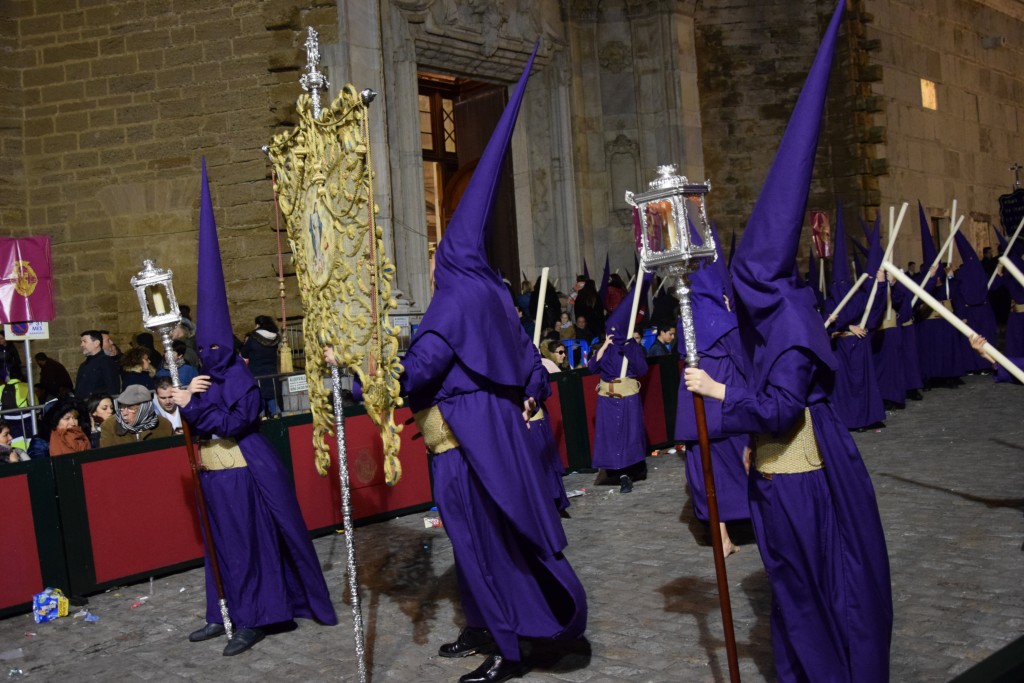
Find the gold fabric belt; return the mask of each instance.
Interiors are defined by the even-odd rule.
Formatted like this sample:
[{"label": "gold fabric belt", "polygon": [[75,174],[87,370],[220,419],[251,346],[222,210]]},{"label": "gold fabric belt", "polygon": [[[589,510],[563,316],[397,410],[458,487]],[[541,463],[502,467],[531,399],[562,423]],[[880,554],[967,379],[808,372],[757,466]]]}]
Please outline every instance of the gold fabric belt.
[{"label": "gold fabric belt", "polygon": [[823,468],[823,462],[815,437],[809,408],[805,408],[802,415],[788,433],[778,437],[763,434],[757,436],[755,452],[755,467],[760,474],[793,474],[814,471]]},{"label": "gold fabric belt", "polygon": [[1011,312],[1016,313],[1024,313],[1024,303],[1019,303],[1013,302],[1011,306]]},{"label": "gold fabric belt", "polygon": [[914,324],[914,320],[911,317],[911,319],[901,323],[902,328],[903,327],[910,326]]},{"label": "gold fabric belt", "polygon": [[618,378],[609,382],[601,381],[598,386],[598,392],[600,396],[615,398],[623,398],[634,395],[639,393],[640,387],[639,381],[634,378],[625,377],[627,378]]},{"label": "gold fabric belt", "polygon": [[896,316],[894,315],[890,318],[884,316],[880,329],[889,329],[897,327],[897,323]]},{"label": "gold fabric belt", "polygon": [[832,338],[843,338],[848,337],[855,336],[853,332],[847,331],[843,332],[837,332],[832,334]]},{"label": "gold fabric belt", "polygon": [[531,422],[540,420],[544,418],[545,414],[542,408],[538,408],[535,414],[529,418]]},{"label": "gold fabric belt", "polygon": [[438,407],[434,405],[429,408],[419,411],[414,414],[415,421],[423,436],[426,447],[430,452],[436,455],[460,447],[459,442],[444,419]]},{"label": "gold fabric belt", "polygon": [[220,438],[200,443],[200,455],[203,468],[208,471],[213,471],[246,467],[247,464],[238,444],[233,438]]},{"label": "gold fabric belt", "polygon": [[[929,307],[929,313],[926,319],[936,319],[942,317],[937,311]],[[952,302],[948,299],[941,302],[947,310],[953,312],[953,307]]]}]

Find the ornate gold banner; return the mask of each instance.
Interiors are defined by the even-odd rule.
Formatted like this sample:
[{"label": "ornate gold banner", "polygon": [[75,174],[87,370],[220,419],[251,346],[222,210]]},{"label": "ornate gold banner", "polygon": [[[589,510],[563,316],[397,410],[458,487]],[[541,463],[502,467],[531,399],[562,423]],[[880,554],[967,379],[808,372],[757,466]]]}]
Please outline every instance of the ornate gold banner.
[{"label": "ornate gold banner", "polygon": [[332,344],[340,366],[354,372],[362,383],[366,411],[378,427],[383,441],[385,481],[392,486],[402,476],[398,455],[401,427],[394,422],[394,409],[401,404],[399,381],[398,328],[389,325],[388,314],[397,304],[391,293],[395,270],[385,254],[381,231],[373,218],[379,209],[373,202],[367,111],[369,99],[347,84],[333,104],[316,115],[320,103],[305,93],[298,98],[299,125],[294,129],[277,135],[266,149],[275,170],[275,188],[286,224],[305,312],[303,325],[308,385],[314,428],[314,445],[318,472],[324,476],[331,462],[325,436],[333,431],[333,414],[323,379],[327,371],[323,355],[324,345]]}]

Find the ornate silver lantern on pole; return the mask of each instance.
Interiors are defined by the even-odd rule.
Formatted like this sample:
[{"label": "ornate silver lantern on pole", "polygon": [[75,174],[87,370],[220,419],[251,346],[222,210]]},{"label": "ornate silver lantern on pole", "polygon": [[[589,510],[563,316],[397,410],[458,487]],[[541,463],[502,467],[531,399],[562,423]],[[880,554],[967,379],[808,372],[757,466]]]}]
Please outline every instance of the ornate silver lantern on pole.
[{"label": "ornate silver lantern on pole", "polygon": [[[691,305],[689,275],[718,259],[713,232],[706,213],[705,196],[711,189],[710,181],[692,183],[684,176],[676,175],[675,165],[658,166],[658,177],[649,183],[649,191],[639,194],[627,191],[624,200],[633,207],[634,235],[642,269],[648,272],[656,271],[665,280],[673,279],[672,292],[679,303],[687,367],[699,367],[693,313]],[[723,546],[703,396],[692,393],[706,492],[713,551],[731,681],[739,683],[739,672]],[[691,233],[691,227],[701,241],[698,245]]]},{"label": "ornate silver lantern on pole", "polygon": [[[165,363],[175,388],[181,388],[177,365],[172,345],[171,332],[182,319],[179,307],[174,293],[171,270],[156,268],[152,260],[143,260],[143,270],[131,279],[131,284],[137,294],[142,311],[143,327],[160,336],[164,349]],[[219,606],[226,634],[229,641],[233,636],[233,628],[226,601],[214,539],[211,532],[205,497],[199,478],[200,465],[187,421],[182,417],[182,430],[189,459],[201,525],[207,546],[208,558],[217,593]]]}]

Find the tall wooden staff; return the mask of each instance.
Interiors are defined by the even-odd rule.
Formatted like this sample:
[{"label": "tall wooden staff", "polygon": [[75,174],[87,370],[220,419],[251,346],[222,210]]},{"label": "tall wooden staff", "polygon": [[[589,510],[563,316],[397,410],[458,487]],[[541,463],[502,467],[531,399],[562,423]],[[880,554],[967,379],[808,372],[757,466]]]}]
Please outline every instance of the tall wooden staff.
[{"label": "tall wooden staff", "polygon": [[[706,214],[704,196],[710,189],[710,181],[694,185],[684,176],[677,176],[675,165],[658,166],[659,178],[649,183],[650,190],[642,195],[627,191],[624,200],[633,207],[634,234],[641,261],[636,276],[638,290],[642,285],[642,272],[657,269],[663,278],[675,277],[673,294],[679,302],[687,366],[697,368],[699,364],[690,294],[689,276],[704,263],[712,263],[718,256],[712,230]],[[725,560],[704,401],[703,395],[692,393],[705,485],[715,569],[731,683],[739,683],[740,679]],[[701,229],[702,244],[695,244],[691,239],[689,225],[691,218]]]},{"label": "tall wooden staff", "polygon": [[[144,327],[160,336],[165,354],[165,365],[169,371],[173,386],[179,390],[181,387],[176,360],[172,345],[171,332],[182,319],[173,289],[172,271],[156,268],[152,260],[143,260],[144,269],[130,280],[137,293],[142,311]],[[215,586],[220,612],[228,640],[233,638],[233,627],[229,613],[213,535],[212,536],[206,502],[199,475],[201,465],[187,421],[182,417],[181,424],[190,466],[200,521],[207,548],[208,559]],[[150,313],[150,300],[154,311]]]}]

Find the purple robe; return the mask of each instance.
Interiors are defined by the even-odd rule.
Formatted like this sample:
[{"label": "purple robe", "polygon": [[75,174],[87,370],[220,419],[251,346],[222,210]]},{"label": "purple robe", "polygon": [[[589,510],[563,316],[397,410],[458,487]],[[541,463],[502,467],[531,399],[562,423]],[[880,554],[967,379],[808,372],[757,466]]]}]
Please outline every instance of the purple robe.
[{"label": "purple robe", "polygon": [[[1011,275],[1007,273],[996,277],[992,290],[1005,288],[1011,299],[1011,306],[1006,322],[1003,354],[1009,356],[1024,356],[1024,287]],[[1016,255],[1010,255],[1011,261],[1020,268],[1024,268],[1024,261]],[[992,338],[987,339],[992,342]]]},{"label": "purple robe", "polygon": [[751,469],[749,485],[752,521],[773,594],[771,620],[776,669],[780,683],[825,681],[883,683],[889,679],[889,654],[893,615],[889,567],[883,530],[871,481],[856,446],[827,399],[833,372],[806,349],[792,348],[778,357],[758,391],[728,385],[722,409],[722,429],[738,433],[785,433],[806,407],[810,407],[814,433],[825,466],[820,470],[797,474],[774,474],[770,479]]},{"label": "purple robe", "polygon": [[584,589],[562,551],[567,543],[549,488],[540,484],[550,479],[550,467],[537,452],[522,417],[524,388],[497,384],[471,370],[438,333],[421,329],[403,361],[403,384],[414,412],[436,404],[461,446],[432,457],[434,497],[453,547],[462,607],[469,626],[487,628],[494,636],[500,654],[511,660],[521,660],[518,638],[579,638],[585,630],[587,611]]},{"label": "purple robe", "polygon": [[[723,434],[721,426],[722,402],[705,398],[705,411],[707,419],[716,494],[721,521],[745,520],[750,518],[747,488],[747,474],[743,464],[743,453],[750,440],[747,436]],[[703,522],[709,521],[702,457],[698,443],[692,395],[686,388],[685,382],[680,382],[675,427],[675,439],[686,442],[686,476],[693,500],[695,516]],[[745,386],[747,374],[741,369],[745,358],[738,330],[734,327],[705,350],[700,352],[700,366],[710,377],[728,386]]]},{"label": "purple robe", "polygon": [[[257,384],[240,358],[217,369],[224,380],[216,380],[207,393],[193,394],[189,404],[180,409],[199,439],[212,436],[236,438],[248,466],[200,473],[230,616],[236,629],[258,627],[288,621],[295,618],[311,618],[330,626],[338,622],[317,556],[298,504],[291,478],[269,441],[259,431],[262,398]],[[206,579],[207,623],[222,623],[207,547]]]},{"label": "purple robe", "polygon": [[[646,457],[646,444],[641,397],[639,393],[621,398],[598,396],[596,408],[594,446],[592,461],[593,467],[609,470],[621,470],[644,461]],[[588,362],[590,373],[599,373],[603,381],[612,381],[620,376],[623,355],[628,359],[627,377],[638,378],[646,375],[648,368],[643,347],[631,339],[624,344],[615,343],[607,347],[598,361],[596,351]]]},{"label": "purple robe", "polygon": [[529,422],[528,436],[532,443],[534,452],[538,453],[547,473],[547,486],[558,510],[566,510],[570,505],[563,483],[565,471],[553,432],[546,408],[546,401],[551,395],[548,372],[541,363],[541,357],[534,347],[534,366],[526,387],[526,396],[534,398],[538,405],[538,412]]},{"label": "purple robe", "polygon": [[917,327],[915,322],[911,305],[912,295],[907,288],[898,282],[894,282],[891,288],[892,303],[900,331],[900,359],[906,391],[920,390],[924,385],[920,366],[917,337]]},{"label": "purple robe", "polygon": [[[944,319],[937,317],[929,317],[919,322],[917,330],[920,366],[924,381],[958,378],[965,374],[975,363],[971,357],[974,353],[965,337]],[[945,279],[940,268],[940,274],[923,285],[926,291],[941,302],[948,299]]]},{"label": "purple robe", "polygon": [[[977,274],[971,272],[963,273],[964,268],[960,268],[951,283],[951,297],[956,315],[962,319],[976,332],[990,340],[998,339],[997,323],[994,312],[987,298],[987,281],[983,277],[980,284],[980,294],[978,283],[974,281]],[[990,364],[975,352],[970,358],[965,368],[967,372],[991,371]]]},{"label": "purple robe", "polygon": [[[872,341],[870,336],[860,338],[847,331],[848,326],[858,324],[867,302],[867,295],[863,292],[858,292],[841,312],[835,324],[831,345],[839,364],[835,376],[835,385],[830,399],[845,426],[849,429],[862,429],[885,420],[885,411],[883,399],[879,389],[872,354]],[[868,327],[873,323],[869,316]],[[876,295],[876,303],[881,299]]]}]

